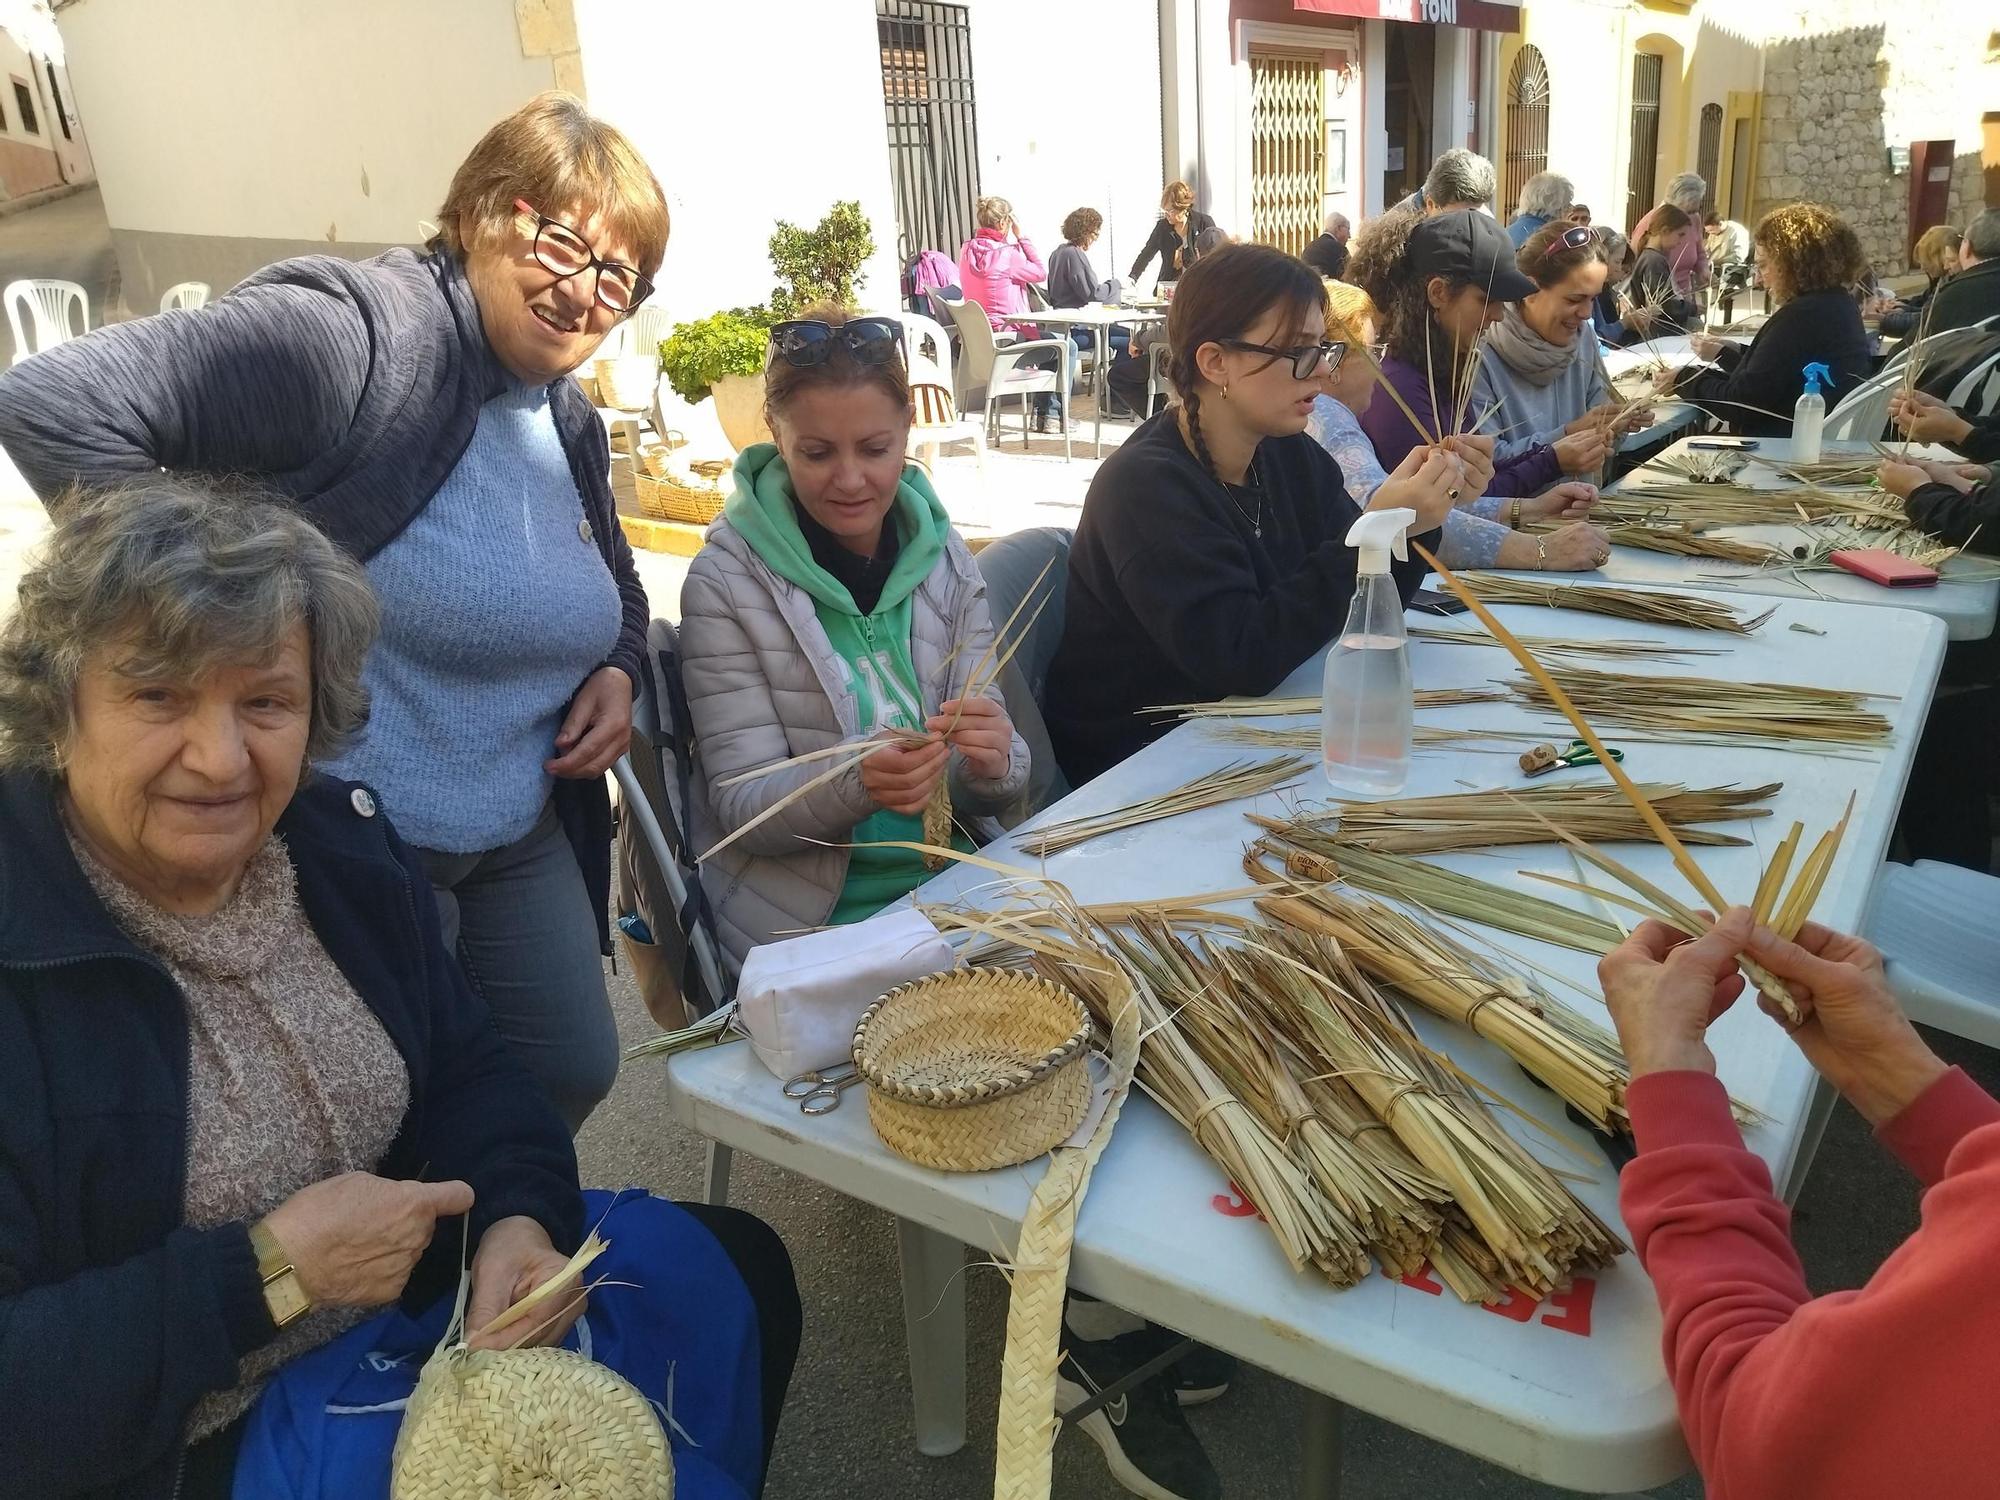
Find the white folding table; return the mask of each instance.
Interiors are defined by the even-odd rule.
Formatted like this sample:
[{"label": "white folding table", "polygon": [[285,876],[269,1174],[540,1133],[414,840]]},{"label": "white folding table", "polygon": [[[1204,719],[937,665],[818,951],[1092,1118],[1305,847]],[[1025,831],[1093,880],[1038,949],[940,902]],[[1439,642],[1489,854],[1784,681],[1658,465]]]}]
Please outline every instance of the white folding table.
[{"label": "white folding table", "polygon": [[1064,328],[1086,327],[1092,330],[1094,341],[1093,389],[1095,397],[1094,457],[1102,458],[1102,426],[1109,393],[1108,376],[1109,332],[1112,326],[1122,324],[1133,328],[1165,322],[1166,314],[1163,308],[1155,309],[1096,304],[1088,307],[1035,309],[1018,320]]},{"label": "white folding table", "polygon": [[[1185,1134],[1136,1091],[1094,1176],[1078,1222],[1071,1278],[1076,1287],[1271,1370],[1308,1390],[1302,1493],[1328,1497],[1338,1492],[1338,1412],[1346,1403],[1553,1485],[1600,1492],[1650,1488],[1687,1470],[1651,1284],[1631,1255],[1538,1306],[1518,1296],[1494,1310],[1464,1305],[1434,1281],[1375,1278],[1344,1292],[1288,1269],[1268,1231]],[[1700,786],[1781,782],[1772,818],[1752,824],[1754,847],[1700,850],[1703,867],[1724,893],[1749,898],[1767,855],[1795,818],[1815,837],[1854,795],[1856,812],[1816,913],[1835,927],[1857,928],[1888,840],[1946,641],[1942,623],[1915,611],[1864,610],[1810,600],[1779,603],[1777,617],[1747,639],[1518,606],[1502,612],[1517,631],[1582,639],[1645,636],[1728,650],[1723,656],[1627,663],[1628,670],[1846,686],[1880,694],[1896,729],[1890,745],[1830,755],[1743,747],[1625,744],[1632,774]],[[1004,1257],[1042,1166],[970,1175],[930,1172],[889,1153],[873,1135],[859,1094],[831,1115],[808,1119],[741,1045],[672,1058],[667,1089],[675,1116],[701,1133],[897,1214],[919,1447],[932,1455],[956,1451],[965,1433],[963,1246]],[[1047,860],[1045,869],[1086,902],[1161,897],[1240,888],[1247,810],[1273,812],[1325,793],[1316,767],[1298,787],[1105,836]],[[1753,1006],[1739,1005],[1710,1031],[1725,1083],[1769,1118],[1747,1135],[1778,1181],[1797,1189],[1824,1123],[1826,1101],[1801,1053]],[[1564,1123],[1559,1105],[1481,1038],[1418,1014],[1418,1031],[1497,1092],[1548,1123],[1569,1154],[1522,1135],[1546,1161],[1590,1176],[1578,1192],[1608,1222],[1618,1223],[1615,1173],[1586,1132]],[[1251,753],[1190,722],[1065,799],[1038,822],[1119,806]],[[1409,794],[1520,783],[1514,748],[1492,753],[1419,753]],[[1418,687],[1474,685],[1514,675],[1511,660],[1496,647],[1412,642]],[[1494,951],[1575,982],[1555,992],[1587,1011],[1599,1006],[1589,957],[1496,933]],[[1558,848],[1438,856],[1440,862],[1504,882],[1526,867],[1575,879],[1576,869]],[[1503,703],[1422,712],[1420,722],[1570,736],[1558,721]],[[990,900],[991,871],[957,866],[923,888],[924,901]],[[1618,857],[1673,890],[1683,889],[1662,848],[1627,844]],[[1305,663],[1278,691],[1317,693],[1321,666]],[[1011,837],[987,849],[989,857],[1019,864]]]}]

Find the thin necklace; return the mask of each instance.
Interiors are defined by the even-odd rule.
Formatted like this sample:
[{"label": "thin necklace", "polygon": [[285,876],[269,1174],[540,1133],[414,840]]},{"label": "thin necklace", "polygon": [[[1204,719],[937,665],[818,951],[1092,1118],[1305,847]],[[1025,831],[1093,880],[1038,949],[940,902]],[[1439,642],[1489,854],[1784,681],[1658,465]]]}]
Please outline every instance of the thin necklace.
[{"label": "thin necklace", "polygon": [[1231,486],[1216,476],[1217,481],[1236,510],[1252,525],[1253,535],[1261,541],[1262,531],[1261,525],[1264,494],[1264,484],[1261,473],[1260,454],[1254,452],[1247,477],[1251,480],[1257,503],[1254,515],[1243,507],[1237,497],[1235,487]]}]

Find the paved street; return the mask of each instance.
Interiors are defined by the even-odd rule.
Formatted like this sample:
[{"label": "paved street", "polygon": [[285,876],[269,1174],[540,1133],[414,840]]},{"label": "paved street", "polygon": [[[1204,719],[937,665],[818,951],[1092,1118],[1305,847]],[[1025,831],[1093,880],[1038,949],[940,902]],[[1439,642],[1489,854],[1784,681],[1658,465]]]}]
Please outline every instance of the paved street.
[{"label": "paved street", "polygon": [[[90,303],[90,326],[94,328],[125,316],[118,297],[118,275],[100,192],[94,185],[83,192],[0,218],[0,287],[17,279],[64,279],[85,287]],[[10,328],[4,333],[9,360],[14,352]]]},{"label": "paved street", "polygon": [[[867,1495],[912,1500],[962,1500],[989,1492],[1006,1289],[997,1271],[970,1268],[971,1442],[952,1459],[924,1460],[913,1445],[894,1239],[887,1216],[754,1161],[738,1158],[732,1201],[765,1217],[781,1232],[795,1259],[806,1308],[805,1340],[768,1491],[771,1500],[827,1500],[828,1496]],[[1844,1106],[1836,1115],[1797,1214],[1798,1242],[1815,1291],[1858,1286],[1917,1222],[1917,1190]],[[674,1198],[699,1192],[703,1143],[668,1121],[657,1062],[630,1066],[577,1142],[586,1182],[604,1186],[639,1184]],[[1559,1494],[1370,1417],[1356,1415],[1347,1429],[1346,1495],[1352,1500],[1464,1497],[1522,1500]],[[1248,1370],[1228,1397],[1192,1415],[1235,1500],[1289,1495],[1296,1483],[1298,1396],[1286,1383]],[[1032,456],[992,456],[982,485],[970,458],[949,458],[940,467],[939,487],[968,530],[1072,522],[1092,466],[1062,462],[1059,445],[1038,438]],[[0,275],[75,271],[104,286],[103,254],[88,225],[95,197],[79,197],[0,221]],[[0,617],[10,608],[24,553],[43,529],[41,510],[9,467],[0,467]],[[1058,1441],[1054,1494],[1064,1500],[1118,1496],[1093,1445],[1078,1435]],[[658,611],[675,616],[685,560],[641,553],[641,568]],[[629,1043],[652,1031],[627,973],[609,981],[622,1032]],[[2000,1086],[2000,1063],[1992,1053],[1945,1038],[1932,1038],[1949,1059],[1964,1062],[1987,1087]],[[1701,1494],[1689,1479],[1652,1493],[1678,1498]],[[968,1260],[986,1259],[998,1246],[980,1246]]]}]

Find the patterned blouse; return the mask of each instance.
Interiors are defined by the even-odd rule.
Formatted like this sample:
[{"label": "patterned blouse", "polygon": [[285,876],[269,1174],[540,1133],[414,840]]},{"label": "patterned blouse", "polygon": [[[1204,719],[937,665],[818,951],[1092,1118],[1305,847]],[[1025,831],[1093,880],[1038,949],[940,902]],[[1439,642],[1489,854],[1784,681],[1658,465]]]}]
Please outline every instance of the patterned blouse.
[{"label": "patterned blouse", "polygon": [[[1307,431],[1338,463],[1348,492],[1357,505],[1365,507],[1375,490],[1388,478],[1369,439],[1352,410],[1324,393],[1315,400]],[[1500,497],[1483,497],[1462,503],[1447,516],[1438,555],[1446,567],[1479,569],[1496,566],[1501,545],[1513,531],[1496,519],[1508,502]]]},{"label": "patterned blouse", "polygon": [[[233,897],[212,915],[182,916],[165,912],[105,867],[71,829],[70,843],[97,896],[130,939],[164,963],[185,999],[190,1046],[189,1135],[182,1222],[196,1229],[257,1220],[305,1186],[351,1171],[371,1171],[393,1143],[409,1104],[409,1076],[399,1050],[319,942],[298,902],[294,870],[283,841],[273,836],[251,860]],[[362,1322],[373,1310],[320,1305],[239,1361],[237,1386],[205,1395],[189,1414],[184,1437],[191,1444],[227,1425],[252,1405],[272,1371]]]}]

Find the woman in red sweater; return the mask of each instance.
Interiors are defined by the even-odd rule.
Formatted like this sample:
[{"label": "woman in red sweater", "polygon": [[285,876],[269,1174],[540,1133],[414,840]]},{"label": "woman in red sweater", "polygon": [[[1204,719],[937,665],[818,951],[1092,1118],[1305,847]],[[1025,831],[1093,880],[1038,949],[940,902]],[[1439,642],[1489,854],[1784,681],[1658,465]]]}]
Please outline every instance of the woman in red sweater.
[{"label": "woman in red sweater", "polygon": [[[1788,943],[1736,908],[1699,941],[1647,921],[1600,963],[1600,977],[1634,1075],[1627,1102],[1640,1155],[1622,1173],[1621,1206],[1640,1258],[1654,1280],[1664,1316],[1664,1349],[1688,1442],[1713,1500],[1871,1500],[1901,1494],[1940,1500],[1993,1495],[2000,1466],[2000,1429],[1992,1422],[1989,1378],[2000,1369],[2000,1302],[1989,1293],[2000,1185],[2000,1103],[1930,1051],[1887,990],[1880,955],[1865,942],[1810,924]],[[1761,1159],[1745,1148],[1704,1038],[1707,1026],[1744,991],[1738,957],[1748,957],[1788,982],[1806,1018],[1788,1030],[1810,1062],[1875,1128],[1878,1136],[1925,1184],[1921,1226],[1860,1290],[1812,1298],[1789,1235],[1789,1216]]]}]

